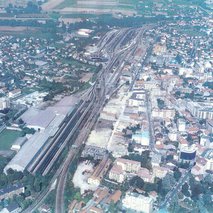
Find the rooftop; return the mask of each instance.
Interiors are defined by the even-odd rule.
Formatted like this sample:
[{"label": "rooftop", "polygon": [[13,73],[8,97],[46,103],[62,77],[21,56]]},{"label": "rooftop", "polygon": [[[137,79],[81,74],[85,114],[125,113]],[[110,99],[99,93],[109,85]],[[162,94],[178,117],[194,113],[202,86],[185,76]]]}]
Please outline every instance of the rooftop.
[{"label": "rooftop", "polygon": [[23,184],[17,183],[18,184],[10,185],[9,185],[1,189],[0,190],[0,196],[11,192],[24,187]]},{"label": "rooftop", "polygon": [[59,125],[63,120],[65,116],[61,115],[59,115],[55,117],[55,118],[48,127],[48,128],[43,131],[39,132],[37,132],[33,135],[31,137],[22,147],[21,149],[15,156],[8,164],[4,169],[5,171],[10,168],[13,168],[14,170],[21,171],[25,170],[27,166],[31,163],[38,153],[42,148],[48,141],[48,139],[52,136],[54,136],[58,129]]}]

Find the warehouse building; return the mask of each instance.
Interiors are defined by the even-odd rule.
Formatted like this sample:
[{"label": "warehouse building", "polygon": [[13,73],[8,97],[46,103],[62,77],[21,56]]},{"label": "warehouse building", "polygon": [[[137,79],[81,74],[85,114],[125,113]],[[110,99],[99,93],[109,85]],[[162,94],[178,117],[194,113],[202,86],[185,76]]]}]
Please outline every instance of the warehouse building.
[{"label": "warehouse building", "polygon": [[25,143],[20,150],[15,156],[7,165],[4,169],[4,173],[7,173],[7,170],[10,169],[23,172],[24,170],[28,169],[30,165],[34,162],[36,158],[46,145],[51,141],[51,137],[53,137],[56,133],[58,129],[60,124],[61,124],[65,117],[64,115],[59,115],[54,118],[54,119],[44,131],[37,132],[26,142]]}]

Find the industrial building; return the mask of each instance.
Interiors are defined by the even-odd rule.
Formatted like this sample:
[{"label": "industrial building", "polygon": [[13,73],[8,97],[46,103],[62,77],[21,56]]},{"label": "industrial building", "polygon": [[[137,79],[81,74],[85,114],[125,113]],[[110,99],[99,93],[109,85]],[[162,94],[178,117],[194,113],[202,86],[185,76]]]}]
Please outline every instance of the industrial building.
[{"label": "industrial building", "polygon": [[54,119],[56,115],[53,111],[48,108],[44,110],[42,110],[35,108],[31,107],[33,108],[28,109],[21,117],[21,119],[25,122],[27,127],[30,128],[32,128],[36,130],[45,130],[48,126]]},{"label": "industrial building", "polygon": [[7,173],[7,169],[11,169],[22,172],[27,169],[30,173],[33,167],[40,159],[40,155],[45,152],[46,152],[49,146],[52,142],[53,137],[59,129],[65,118],[75,107],[78,100],[78,98],[71,96],[66,96],[59,101],[55,105],[48,107],[44,110],[38,108],[32,107],[25,112],[21,117],[25,123],[28,128],[33,128],[38,131],[26,140],[24,139],[19,139],[12,147],[12,149],[18,151],[18,152],[10,162],[6,166],[4,169],[4,173]]},{"label": "industrial building", "polygon": [[33,135],[29,139],[22,147],[21,149],[15,156],[7,165],[4,169],[4,172],[7,173],[7,170],[10,169],[23,172],[24,170],[29,168],[31,164],[35,161],[36,158],[42,150],[47,144],[51,142],[51,137],[53,137],[56,133],[58,129],[60,124],[61,124],[65,117],[64,115],[59,115],[54,118],[54,119],[49,125],[46,129],[40,132],[37,132]]}]

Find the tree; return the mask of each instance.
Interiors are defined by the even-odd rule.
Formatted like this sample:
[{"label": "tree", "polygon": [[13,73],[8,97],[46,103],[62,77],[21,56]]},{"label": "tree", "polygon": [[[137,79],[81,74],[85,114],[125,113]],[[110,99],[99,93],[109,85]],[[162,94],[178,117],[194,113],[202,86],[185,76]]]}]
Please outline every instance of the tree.
[{"label": "tree", "polygon": [[125,159],[135,160],[136,161],[141,162],[141,166],[148,169],[149,170],[153,169],[152,168],[150,155],[150,151],[147,150],[143,152],[142,153],[141,155],[137,154],[131,154],[127,156],[124,156]]},{"label": "tree", "polygon": [[112,203],[111,201],[107,212],[112,213],[117,213],[118,212],[117,209],[116,205],[112,200]]},{"label": "tree", "polygon": [[147,183],[147,181],[144,185],[143,189],[147,192],[154,191],[158,190],[157,189],[157,184],[155,183]]},{"label": "tree", "polygon": [[0,176],[0,187],[3,187],[7,185],[7,177],[3,172]]},{"label": "tree", "polygon": [[183,187],[182,185],[182,190],[181,190],[183,194],[187,197],[190,197],[189,187],[187,183],[184,183]]},{"label": "tree", "polygon": [[213,212],[212,197],[212,193],[211,192],[207,190],[207,193],[206,191],[202,197],[203,201],[203,202],[205,206],[208,210],[209,212]]},{"label": "tree", "polygon": [[20,125],[25,123],[24,122],[21,118],[18,120],[18,122]]},{"label": "tree", "polygon": [[149,170],[153,169],[152,168],[150,155],[150,151],[146,150],[147,151],[143,151],[141,155],[141,166],[148,169]]},{"label": "tree", "polygon": [[209,88],[209,89],[213,89],[213,85],[212,82],[208,82],[208,81],[204,83],[203,86]]},{"label": "tree", "polygon": [[158,98],[157,101],[158,107],[159,109],[163,109],[165,106],[165,102],[161,99]]},{"label": "tree", "polygon": [[175,185],[176,181],[174,177],[172,176],[174,175],[168,174],[162,179],[162,190],[163,194],[166,193],[171,190],[171,188]]},{"label": "tree", "polygon": [[162,179],[155,177],[154,182],[156,185],[156,192],[159,193],[162,191]]},{"label": "tree", "polygon": [[200,194],[203,192],[202,187],[200,183],[198,183],[196,184],[191,186],[191,198],[194,200],[198,200]]},{"label": "tree", "polygon": [[181,92],[180,91],[176,91],[174,95],[175,95],[176,98],[180,98],[181,94]]},{"label": "tree", "polygon": [[137,176],[133,177],[129,182],[130,186],[135,187],[141,189],[143,188],[144,184],[144,180]]},{"label": "tree", "polygon": [[133,152],[134,151],[134,147],[133,143],[129,143],[128,146],[128,152]]},{"label": "tree", "polygon": [[25,136],[27,134],[33,134],[37,131],[34,130],[36,129],[25,127],[23,129],[23,136]]},{"label": "tree", "polygon": [[174,173],[174,178],[178,181],[180,179],[181,175],[181,173],[178,168],[175,168]]},{"label": "tree", "polygon": [[34,188],[35,192],[40,192],[42,188],[42,185],[41,180],[37,179],[36,178],[33,185],[33,190]]}]

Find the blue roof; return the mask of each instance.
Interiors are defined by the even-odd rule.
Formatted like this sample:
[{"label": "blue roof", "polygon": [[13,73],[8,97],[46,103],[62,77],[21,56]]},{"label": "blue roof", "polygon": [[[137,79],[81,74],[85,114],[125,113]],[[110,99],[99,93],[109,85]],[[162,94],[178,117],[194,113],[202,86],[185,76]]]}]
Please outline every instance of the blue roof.
[{"label": "blue roof", "polygon": [[161,209],[156,213],[170,213],[165,209]]},{"label": "blue roof", "polygon": [[148,131],[144,131],[142,132],[137,132],[135,135],[134,133],[134,137],[147,138],[149,138],[149,132]]}]

